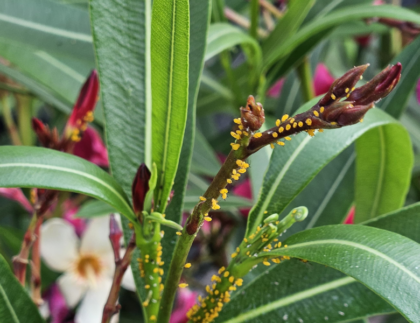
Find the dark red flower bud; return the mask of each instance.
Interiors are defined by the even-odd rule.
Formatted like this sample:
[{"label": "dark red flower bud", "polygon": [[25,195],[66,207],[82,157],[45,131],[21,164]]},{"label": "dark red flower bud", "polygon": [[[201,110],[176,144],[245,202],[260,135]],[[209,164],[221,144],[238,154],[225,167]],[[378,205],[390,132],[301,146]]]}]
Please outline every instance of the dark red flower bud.
[{"label": "dark red flower bud", "polygon": [[43,124],[43,122],[36,118],[32,118],[32,127],[36,134],[38,138],[40,143],[45,147],[49,147],[51,142],[51,134],[49,128]]},{"label": "dark red flower bud", "polygon": [[393,66],[389,66],[380,73],[376,75],[373,79],[364,85],[354,90],[349,97],[348,100],[353,102],[357,105],[367,105],[380,99],[388,95],[399,81],[401,74],[402,67],[401,63],[397,63],[397,64]]},{"label": "dark red flower bud", "polygon": [[319,101],[319,106],[324,106],[329,105],[339,99],[348,96],[353,89],[356,84],[360,79],[362,75],[369,65],[368,63],[364,65],[358,66],[353,68],[347,72],[341,77],[334,81],[326,95]]},{"label": "dark red flower bud", "polygon": [[141,213],[143,210],[145,197],[149,189],[149,180],[151,176],[151,172],[144,163],[139,167],[133,182],[132,187],[132,197],[134,212],[141,218]]},{"label": "dark red flower bud", "polygon": [[96,105],[98,99],[99,87],[99,81],[97,73],[94,69],[80,91],[79,96],[75,104],[71,115],[67,123],[66,128],[65,134],[67,137],[71,137],[73,141],[79,141],[80,139],[79,135],[80,131],[85,131],[87,127],[87,123],[92,122],[94,118],[93,115],[93,111]]},{"label": "dark red flower bud", "polygon": [[248,98],[246,107],[240,107],[241,115],[241,121],[243,126],[247,129],[254,131],[259,130],[265,121],[264,109],[260,103],[256,103],[254,98],[251,94]]},{"label": "dark red flower bud", "polygon": [[336,122],[341,126],[346,126],[355,124],[361,121],[366,113],[369,109],[373,108],[374,104],[372,102],[371,104],[362,106],[353,106],[343,111],[342,112],[338,117]]},{"label": "dark red flower bud", "polygon": [[109,239],[110,239],[114,254],[114,257],[116,262],[120,260],[120,253],[119,255],[120,249],[120,243],[122,235],[122,231],[120,228],[118,223],[115,218],[114,214],[111,214],[110,218],[109,229],[110,227],[109,235]]}]

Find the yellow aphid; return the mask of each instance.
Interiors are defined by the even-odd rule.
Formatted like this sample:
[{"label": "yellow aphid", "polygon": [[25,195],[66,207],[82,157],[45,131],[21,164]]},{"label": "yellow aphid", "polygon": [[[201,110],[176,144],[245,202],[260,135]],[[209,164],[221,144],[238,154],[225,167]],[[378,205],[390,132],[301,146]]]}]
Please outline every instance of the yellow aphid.
[{"label": "yellow aphid", "polygon": [[157,319],[155,315],[151,315],[150,318],[151,321],[156,321]]},{"label": "yellow aphid", "polygon": [[323,113],[324,111],[324,107],[320,107],[320,113]]},{"label": "yellow aphid", "polygon": [[229,289],[231,291],[235,291],[236,289],[236,287],[234,286],[230,286]]},{"label": "yellow aphid", "polygon": [[232,172],[233,175],[237,174],[237,173],[236,169],[233,169]]},{"label": "yellow aphid", "polygon": [[349,93],[350,89],[348,88],[346,88],[345,91],[345,93]]},{"label": "yellow aphid", "polygon": [[354,87],[350,90],[353,91],[355,90],[355,87]]},{"label": "yellow aphid", "polygon": [[319,129],[318,131],[322,133],[323,131],[324,133],[324,129]]},{"label": "yellow aphid", "polygon": [[249,239],[245,238],[242,240],[246,243],[249,241],[247,240]]},{"label": "yellow aphid", "polygon": [[217,210],[221,208],[220,207],[218,204],[216,199],[212,199],[212,208],[213,210]]},{"label": "yellow aphid", "polygon": [[236,151],[237,150],[239,149],[240,145],[240,144],[235,143],[231,143],[232,149]]},{"label": "yellow aphid", "polygon": [[202,196],[201,196],[198,198],[202,201],[206,201],[206,198]]},{"label": "yellow aphid", "polygon": [[274,138],[277,138],[278,136],[277,132],[273,132],[272,135]]},{"label": "yellow aphid", "polygon": [[177,234],[175,235],[181,236],[182,234],[183,233],[179,231],[175,233]]},{"label": "yellow aphid", "polygon": [[329,124],[333,125],[337,125],[337,122],[332,122]]},{"label": "yellow aphid", "polygon": [[237,127],[241,130],[245,129],[244,128],[242,124]]},{"label": "yellow aphid", "polygon": [[230,176],[235,180],[239,180],[240,174],[237,174],[235,175]]},{"label": "yellow aphid", "polygon": [[313,113],[316,117],[319,117],[319,115],[318,111],[314,110]]},{"label": "yellow aphid", "polygon": [[311,126],[312,122],[312,120],[308,118],[309,119],[306,119],[305,123],[309,126]]},{"label": "yellow aphid", "polygon": [[361,124],[363,121],[363,117],[362,119],[360,119]]},{"label": "yellow aphid", "polygon": [[232,137],[238,140],[242,138],[241,137],[232,131],[231,133],[230,133]]},{"label": "yellow aphid", "polygon": [[191,263],[186,263],[184,266],[184,268],[188,268],[187,269],[191,267],[192,266]]},{"label": "yellow aphid", "polygon": [[284,130],[283,126],[282,128],[281,126],[278,131],[280,132],[278,133],[282,133]]},{"label": "yellow aphid", "polygon": [[248,132],[244,131],[243,132],[244,137],[245,136],[249,136]]},{"label": "yellow aphid", "polygon": [[242,167],[243,161],[238,159],[237,161],[236,159],[236,162],[237,166]]},{"label": "yellow aphid", "polygon": [[180,283],[179,286],[180,288],[184,288],[188,287],[188,284],[186,283]]},{"label": "yellow aphid", "polygon": [[282,122],[286,121],[289,117],[290,116],[286,114],[284,116],[283,114],[281,121],[282,119]]},{"label": "yellow aphid", "polygon": [[225,187],[224,189],[221,189],[220,192],[222,194],[228,193],[228,191]]},{"label": "yellow aphid", "polygon": [[336,96],[333,94],[331,94],[331,98],[334,100],[336,100]]},{"label": "yellow aphid", "polygon": [[284,146],[285,144],[285,143],[281,141],[277,141],[277,144],[281,146]]},{"label": "yellow aphid", "polygon": [[207,216],[205,216],[204,219],[205,221],[210,222],[212,221],[212,218]]},{"label": "yellow aphid", "polygon": [[240,173],[246,173],[246,169],[242,168],[237,171]]},{"label": "yellow aphid", "polygon": [[263,264],[266,266],[270,266],[271,264],[267,261],[263,261]]},{"label": "yellow aphid", "polygon": [[300,121],[298,124],[299,127],[303,127],[303,122]]},{"label": "yellow aphid", "polygon": [[276,121],[276,126],[279,127],[281,122],[278,118]]},{"label": "yellow aphid", "polygon": [[225,267],[221,267],[218,272],[219,274],[219,275],[223,273],[225,271]]},{"label": "yellow aphid", "polygon": [[248,163],[244,162],[243,161],[242,167],[246,169],[249,168],[250,165]]},{"label": "yellow aphid", "polygon": [[225,271],[223,275],[225,278],[229,276],[229,271]]},{"label": "yellow aphid", "polygon": [[260,138],[262,135],[262,133],[256,133],[252,136],[255,138]]},{"label": "yellow aphid", "polygon": [[273,262],[277,264],[279,264],[281,262],[280,259],[276,258],[271,260],[273,261]]},{"label": "yellow aphid", "polygon": [[315,134],[315,133],[314,129],[308,129],[307,132],[312,138]]},{"label": "yellow aphid", "polygon": [[243,279],[239,278],[235,281],[235,284],[238,286],[242,286],[243,283]]},{"label": "yellow aphid", "polygon": [[235,252],[236,253],[232,253],[231,258],[235,258],[238,254]]},{"label": "yellow aphid", "polygon": [[293,123],[293,128],[296,128],[297,127],[297,123],[295,123],[297,122]]},{"label": "yellow aphid", "polygon": [[241,130],[237,130],[236,133],[237,134],[240,136],[242,133],[242,131]]},{"label": "yellow aphid", "polygon": [[230,184],[232,183],[232,180],[231,179],[227,179],[227,183]]},{"label": "yellow aphid", "polygon": [[239,118],[235,118],[237,119],[233,119],[234,123],[239,124],[241,124],[241,119]]},{"label": "yellow aphid", "polygon": [[274,148],[274,144],[270,143],[270,146],[273,150]]},{"label": "yellow aphid", "polygon": [[292,140],[291,139],[291,137],[288,136],[284,138],[287,140],[288,141]]},{"label": "yellow aphid", "polygon": [[233,283],[235,279],[234,276],[230,276],[229,278],[229,282],[232,283]]},{"label": "yellow aphid", "polygon": [[286,129],[287,131],[291,129],[291,125],[289,123],[287,126],[286,124]]}]

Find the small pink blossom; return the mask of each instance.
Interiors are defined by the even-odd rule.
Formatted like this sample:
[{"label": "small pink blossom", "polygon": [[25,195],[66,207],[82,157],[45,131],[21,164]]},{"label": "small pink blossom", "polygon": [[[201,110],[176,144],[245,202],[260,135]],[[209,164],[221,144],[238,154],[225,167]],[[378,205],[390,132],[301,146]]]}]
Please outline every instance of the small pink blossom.
[{"label": "small pink blossom", "polygon": [[33,208],[31,204],[23,193],[21,189],[19,188],[0,188],[0,196],[16,201],[24,207],[29,213],[33,213]]},{"label": "small pink blossom", "polygon": [[178,289],[178,295],[175,308],[171,315],[170,322],[171,323],[184,323],[188,322],[188,318],[186,316],[187,313],[190,308],[195,304],[198,293],[192,291],[187,288],[181,288],[183,289]]},{"label": "small pink blossom", "polygon": [[60,290],[57,284],[53,284],[49,289],[44,298],[48,302],[48,306],[51,318],[51,323],[60,323],[65,322],[65,320],[69,314],[70,310],[66,304],[65,299]]},{"label": "small pink blossom", "polygon": [[73,203],[69,200],[68,200],[63,203],[63,219],[67,222],[72,225],[78,237],[82,237],[81,236],[86,228],[86,223],[85,219],[73,217],[78,213],[79,207],[72,204]]},{"label": "small pink blossom", "polygon": [[73,151],[74,155],[78,156],[87,160],[101,167],[109,167],[108,155],[107,150],[101,138],[97,132],[92,128],[87,128],[82,137],[80,141],[75,144]]},{"label": "small pink blossom", "polygon": [[325,65],[321,63],[319,63],[316,68],[313,82],[314,84],[315,95],[317,96],[323,94],[327,92],[334,81],[334,77],[332,76]]},{"label": "small pink blossom", "polygon": [[344,224],[354,224],[355,207],[353,206],[350,210],[346,217],[345,222],[344,220]]},{"label": "small pink blossom", "polygon": [[280,78],[267,92],[267,96],[269,97],[278,98],[280,95],[282,88],[284,84],[285,80],[284,78]]}]

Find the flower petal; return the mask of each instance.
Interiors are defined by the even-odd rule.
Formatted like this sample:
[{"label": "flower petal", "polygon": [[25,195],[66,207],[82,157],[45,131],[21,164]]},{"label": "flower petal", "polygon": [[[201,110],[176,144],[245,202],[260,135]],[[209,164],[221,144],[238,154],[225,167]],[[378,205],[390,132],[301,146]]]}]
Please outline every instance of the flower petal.
[{"label": "flower petal", "polygon": [[88,289],[88,285],[78,280],[75,276],[70,273],[66,273],[58,279],[58,283],[60,290],[64,297],[68,306],[72,308],[76,306]]},{"label": "flower petal", "polygon": [[47,221],[42,225],[40,241],[41,255],[49,267],[50,267],[54,270],[62,272],[67,270],[71,267],[72,263],[78,257],[78,246],[79,240],[72,226],[62,219],[55,218]]},{"label": "flower petal", "polygon": [[99,282],[98,286],[94,289],[89,289],[86,294],[86,295],[82,301],[80,306],[77,311],[75,319],[75,323],[92,323],[101,322],[102,315],[103,309],[108,297],[112,284],[112,279],[104,279]]},{"label": "flower petal", "polygon": [[131,268],[131,266],[129,266],[123,276],[121,285],[126,289],[135,292],[136,290],[136,288],[133,274]]}]

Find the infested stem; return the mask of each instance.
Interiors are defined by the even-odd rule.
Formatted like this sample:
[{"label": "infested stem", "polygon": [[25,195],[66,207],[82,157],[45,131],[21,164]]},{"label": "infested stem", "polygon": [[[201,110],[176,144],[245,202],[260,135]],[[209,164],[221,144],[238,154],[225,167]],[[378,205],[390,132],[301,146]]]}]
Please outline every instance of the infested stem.
[{"label": "infested stem", "polygon": [[113,315],[117,313],[120,309],[120,305],[117,303],[122,280],[125,273],[131,262],[131,259],[136,246],[135,239],[135,235],[134,232],[128,244],[124,255],[122,259],[120,259],[119,254],[115,253],[115,269],[112,286],[106,303],[104,307],[102,319],[102,323],[109,323]]}]

